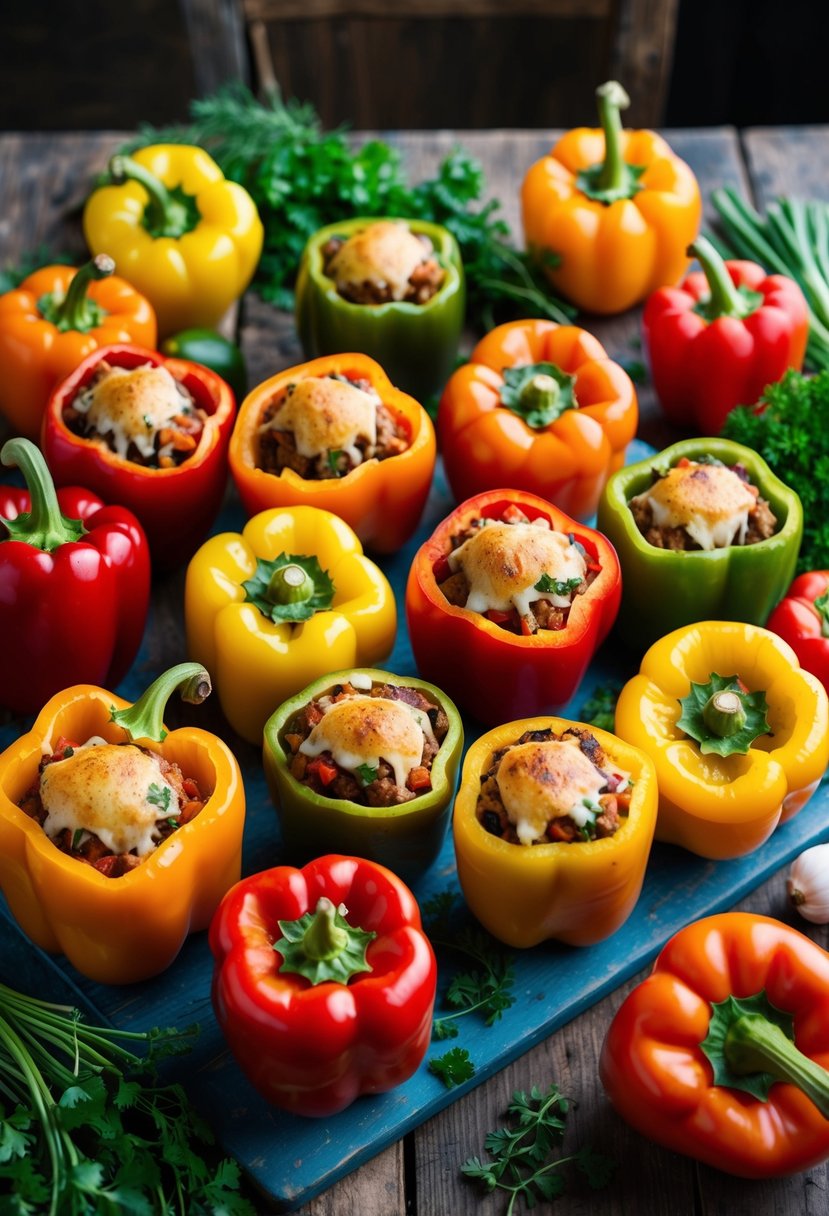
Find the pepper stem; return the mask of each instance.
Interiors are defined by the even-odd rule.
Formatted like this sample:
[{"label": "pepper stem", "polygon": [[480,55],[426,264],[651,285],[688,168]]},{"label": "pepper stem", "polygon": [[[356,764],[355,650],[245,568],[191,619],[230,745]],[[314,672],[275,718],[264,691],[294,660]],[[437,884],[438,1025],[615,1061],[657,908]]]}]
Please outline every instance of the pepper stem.
[{"label": "pepper stem", "polygon": [[376,937],[376,933],[353,926],[345,919],[346,909],[342,904],[338,907],[328,898],[324,896],[318,900],[315,910],[294,921],[279,920],[278,924],[283,936],[272,947],[281,954],[283,960],[279,968],[280,973],[301,975],[314,984],[325,982],[348,983],[354,974],[373,970],[365,958],[368,944]]},{"label": "pepper stem", "polygon": [[11,539],[23,542],[50,553],[65,543],[81,539],[87,532],[82,521],[70,519],[62,514],[57,498],[54,483],[41,451],[30,441],[24,438],[14,438],[6,442],[0,450],[0,460],[7,467],[19,467],[24,477],[31,501],[31,510],[11,520],[1,520]]},{"label": "pepper stem", "polygon": [[90,284],[112,275],[115,269],[115,261],[107,254],[99,254],[80,267],[72,279],[64,299],[54,307],[52,314],[48,317],[60,332],[73,331],[86,332],[100,322],[105,314],[99,305],[89,299],[88,290]]},{"label": "pepper stem", "polygon": [[131,157],[120,154],[111,158],[109,166],[110,174],[115,184],[122,184],[127,181],[135,181],[143,187],[149,196],[143,219],[144,225],[154,238],[167,237],[177,239],[192,230],[198,217],[192,198],[178,188],[171,190],[152,172]]},{"label": "pepper stem", "polygon": [[315,591],[314,581],[301,566],[293,564],[289,564],[276,569],[269,580],[266,595],[267,599],[274,604],[293,604],[305,602],[313,596]]},{"label": "pepper stem", "polygon": [[760,1014],[749,1013],[737,1018],[730,1027],[725,1037],[725,1055],[729,1066],[736,1075],[765,1073],[780,1081],[795,1085],[812,1100],[824,1118],[829,1119],[829,1072],[801,1052],[787,1036],[781,1028]]},{"label": "pepper stem", "polygon": [[826,592],[814,600],[814,607],[819,616],[821,625],[821,635],[825,638],[829,638],[829,589]]},{"label": "pepper stem", "polygon": [[709,240],[701,234],[686,250],[687,255],[698,260],[707,280],[709,291],[709,297],[704,303],[704,316],[710,321],[722,316],[743,318],[757,309],[757,293],[744,294],[736,286],[730,276],[722,258]]},{"label": "pepper stem", "polygon": [[321,896],[310,924],[303,934],[302,947],[307,957],[314,961],[327,961],[340,955],[348,944],[348,934],[346,930],[338,927],[335,922],[337,908],[330,899]]},{"label": "pepper stem", "polygon": [[727,738],[742,730],[746,722],[746,713],[739,694],[731,690],[723,690],[713,694],[706,703],[702,712],[704,723],[711,733],[721,738]]},{"label": "pepper stem", "polygon": [[630,98],[621,84],[615,81],[609,81],[597,87],[596,92],[600,121],[605,137],[605,157],[601,171],[598,177],[598,188],[603,191],[616,193],[627,190],[626,164],[621,153],[620,139],[623,128],[620,114],[620,110],[629,108]]},{"label": "pepper stem", "polygon": [[519,399],[521,409],[526,413],[536,410],[554,411],[562,392],[561,385],[550,374],[538,373],[526,382],[520,390]]},{"label": "pepper stem", "polygon": [[193,704],[200,704],[209,696],[212,689],[210,678],[206,670],[199,663],[182,663],[171,668],[156,679],[133,705],[123,710],[111,710],[111,720],[123,728],[131,740],[146,739],[162,743],[167,733],[163,726],[163,717],[167,704],[174,691],[179,690],[181,699]]}]

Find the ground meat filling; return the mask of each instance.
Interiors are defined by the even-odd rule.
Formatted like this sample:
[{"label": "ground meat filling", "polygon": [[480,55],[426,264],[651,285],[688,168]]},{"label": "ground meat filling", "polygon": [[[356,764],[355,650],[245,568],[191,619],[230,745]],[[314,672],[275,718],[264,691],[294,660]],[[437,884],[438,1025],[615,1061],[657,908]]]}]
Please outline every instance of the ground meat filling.
[{"label": "ground meat filling", "polygon": [[394,291],[392,284],[379,277],[367,277],[358,282],[349,282],[336,279],[336,256],[346,243],[346,237],[332,236],[322,248],[323,268],[325,275],[334,279],[338,294],[353,303],[364,305],[378,305],[395,301],[412,303],[421,305],[427,303],[442,287],[447,274],[435,256],[432,243],[428,236],[414,233],[423,247],[423,258],[410,274],[405,294],[401,296]]},{"label": "ground meat filling", "polygon": [[[419,689],[393,684],[373,684],[370,690],[357,689],[350,683],[336,685],[323,697],[313,700],[290,719],[282,736],[293,777],[317,794],[378,808],[402,805],[432,790],[431,773],[433,762],[449,728],[448,717],[443,709],[429,701]],[[344,768],[335,761],[329,750],[312,759],[298,750],[322,718],[328,705],[358,695],[362,695],[402,702],[424,713],[429,721],[434,740],[425,731],[421,763],[409,772],[405,787],[396,783],[392,766],[382,758],[376,768],[361,767],[356,773]]]},{"label": "ground meat filling", "polygon": [[[50,839],[59,850],[74,859],[89,864],[106,877],[115,878],[122,876],[138,866],[146,859],[131,852],[115,854],[93,833],[86,831],[71,832],[67,827]],[[158,754],[158,761],[163,777],[173,788],[178,798],[180,812],[177,816],[159,820],[156,825],[156,847],[181,827],[196,817],[203,808],[207,800],[195,779],[184,776],[179,765]],[[40,793],[40,778],[47,765],[69,758],[80,745],[61,736],[53,753],[44,757],[39,764],[38,778],[17,805],[43,828],[47,815]]]},{"label": "ground meat filling", "polygon": [[477,818],[486,831],[511,843],[522,844],[504,804],[496,775],[503,758],[513,748],[528,743],[539,743],[573,741],[605,780],[597,801],[596,816],[582,826],[569,815],[551,817],[543,837],[533,842],[539,844],[555,842],[576,843],[606,838],[615,834],[629,810],[632,786],[626,774],[620,773],[591,732],[572,727],[559,734],[550,729],[524,732],[515,742],[495,752],[489,765],[480,778],[481,785],[476,807]]}]

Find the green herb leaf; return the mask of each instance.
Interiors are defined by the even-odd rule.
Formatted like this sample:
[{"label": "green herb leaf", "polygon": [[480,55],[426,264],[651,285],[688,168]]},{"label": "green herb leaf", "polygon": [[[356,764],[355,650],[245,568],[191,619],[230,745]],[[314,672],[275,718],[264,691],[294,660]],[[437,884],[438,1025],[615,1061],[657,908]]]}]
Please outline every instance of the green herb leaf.
[{"label": "green herb leaf", "polygon": [[343,449],[331,449],[328,453],[328,463],[331,470],[337,477],[341,476],[341,473],[339,469],[339,463],[344,454]]},{"label": "green herb leaf", "polygon": [[149,787],[146,799],[148,803],[157,807],[164,814],[169,811],[172,794],[172,790],[169,786],[161,787],[156,783],[152,783]]},{"label": "green herb leaf", "polygon": [[613,733],[615,725],[615,709],[622,686],[614,681],[607,684],[597,686],[587,701],[583,704],[578,712],[578,716],[582,722]]},{"label": "green herb leaf", "polygon": [[646,364],[640,359],[632,356],[623,355],[617,357],[615,361],[625,370],[630,378],[635,384],[640,385],[647,383],[648,379],[648,372]]},{"label": "green herb leaf", "polygon": [[[712,672],[708,683],[691,683],[689,694],[678,700],[682,710],[676,726],[698,743],[702,754],[715,754],[725,757],[734,754],[746,754],[755,739],[761,735],[769,733],[769,724],[767,718],[768,706],[764,691],[745,693],[736,675],[724,677]],[[721,736],[713,731],[706,720],[706,709],[712,697],[721,692],[731,692],[740,700],[745,716],[744,726],[733,733]]]},{"label": "green herb leaf", "polygon": [[355,771],[363,787],[368,786],[377,780],[379,769],[366,764],[361,764]]},{"label": "green herb leaf", "polygon": [[71,848],[74,852],[79,846],[84,836],[84,828],[77,828],[72,835]]},{"label": "green herb leaf", "polygon": [[[258,559],[256,570],[252,578],[242,583],[247,602],[253,603],[265,617],[276,623],[298,623],[310,619],[318,611],[327,611],[332,607],[336,587],[327,572],[322,569],[317,556],[291,555],[283,552],[273,560]],[[281,583],[280,572],[292,567],[305,573],[308,582],[302,592],[303,598],[290,599],[290,588]]]},{"label": "green herb leaf", "polygon": [[584,581],[577,576],[566,580],[558,580],[549,575],[544,573],[535,585],[534,589],[543,593],[555,595],[561,597],[570,596]]},{"label": "green herb leaf", "polygon": [[446,1087],[451,1089],[469,1080],[475,1075],[476,1069],[466,1049],[456,1047],[451,1049],[441,1056],[430,1058],[427,1069],[434,1075],[441,1079]]},{"label": "green herb leaf", "polygon": [[545,362],[503,369],[504,382],[500,395],[500,403],[524,420],[531,428],[542,429],[548,426],[567,410],[577,408],[574,393],[575,377],[567,374],[554,364]]}]

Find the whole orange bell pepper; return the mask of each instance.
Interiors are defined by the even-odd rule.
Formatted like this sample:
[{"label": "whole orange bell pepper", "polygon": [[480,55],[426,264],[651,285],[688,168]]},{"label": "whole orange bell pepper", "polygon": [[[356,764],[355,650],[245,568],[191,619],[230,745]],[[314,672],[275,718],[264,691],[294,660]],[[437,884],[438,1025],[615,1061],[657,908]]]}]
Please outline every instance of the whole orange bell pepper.
[{"label": "whole orange bell pepper", "polygon": [[[242,403],[229,447],[230,469],[248,515],[273,507],[313,506],[336,514],[352,528],[366,548],[379,553],[395,553],[415,531],[424,507],[434,471],[436,448],[434,428],[425,410],[415,399],[393,386],[379,364],[364,354],[349,353],[324,356],[278,373],[256,387]],[[306,480],[289,467],[276,474],[259,467],[258,432],[266,408],[287,386],[303,378],[341,375],[354,380],[365,379],[408,434],[408,446],[403,452],[380,461],[371,458],[351,469],[345,476]]]},{"label": "whole orange bell pepper", "polygon": [[458,501],[509,484],[540,496],[578,519],[585,520],[595,514],[602,489],[611,473],[623,465],[626,447],[635,434],[638,420],[637,396],[632,381],[622,367],[610,359],[599,341],[585,330],[544,320],[521,320],[497,326],[476,345],[468,363],[457,369],[445,387],[438,412],[438,430],[446,474]]},{"label": "whole orange bell pepper", "polygon": [[97,348],[115,343],[134,343],[154,350],[157,337],[156,316],[149,301],[122,278],[114,276],[115,263],[108,255],[101,254],[78,270],[62,265],[47,266],[32,273],[15,289],[0,296],[0,412],[8,419],[13,431],[35,441],[39,439],[41,420],[51,390]]},{"label": "whole orange bell pepper", "polygon": [[689,264],[686,250],[697,235],[701,213],[700,191],[692,170],[674,154],[664,139],[651,130],[622,130],[619,111],[630,103],[626,93],[618,82],[609,82],[596,89],[602,129],[577,128],[566,133],[548,154],[529,169],[522,186],[522,217],[528,249],[537,256],[554,289],[588,312],[611,315],[626,310],[647,297],[656,288],[677,283]]}]

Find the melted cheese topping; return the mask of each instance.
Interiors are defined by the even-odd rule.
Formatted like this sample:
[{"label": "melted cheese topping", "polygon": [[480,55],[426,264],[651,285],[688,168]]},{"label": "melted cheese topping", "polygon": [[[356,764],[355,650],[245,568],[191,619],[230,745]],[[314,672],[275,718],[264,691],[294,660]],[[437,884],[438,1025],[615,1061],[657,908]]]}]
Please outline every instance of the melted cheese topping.
[{"label": "melted cheese topping", "polygon": [[72,404],[75,409],[86,415],[100,436],[111,436],[117,455],[125,459],[131,442],[142,456],[148,458],[154,455],[156,434],[192,403],[191,399],[182,395],[174,378],[165,367],[147,365],[129,370],[114,366],[94,385],[77,396]]},{"label": "melted cheese topping", "polygon": [[[90,740],[70,757],[46,765],[41,776],[40,796],[47,815],[43,826],[48,836],[54,837],[67,827],[71,832],[86,831],[97,836],[105,846],[116,854],[134,852],[142,858],[156,847],[156,822],[180,815],[179,801],[175,790],[163,776],[157,756],[132,745],[99,744]],[[152,794],[162,805],[147,800],[153,786]],[[164,804],[166,790],[170,791],[166,810]]]},{"label": "melted cheese topping", "polygon": [[393,300],[402,300],[408,292],[410,276],[427,255],[424,244],[414,235],[404,222],[380,221],[369,226],[347,240],[333,257],[327,271],[339,288],[358,287],[367,280],[382,287],[389,286]]},{"label": "melted cheese topping", "polygon": [[495,776],[504,806],[521,844],[528,845],[544,837],[550,820],[570,815],[581,828],[595,815],[584,803],[585,799],[594,805],[607,780],[580,749],[577,742],[551,741],[547,742],[530,742],[512,747],[501,760]]},{"label": "melted cheese topping", "polygon": [[557,607],[569,607],[572,598],[536,591],[535,586],[545,574],[556,580],[583,579],[586,571],[586,563],[580,551],[565,534],[534,524],[493,523],[482,527],[448,557],[452,571],[462,571],[469,585],[469,593],[465,607],[482,614],[489,610],[508,611],[514,606],[522,616],[529,612],[531,603],[543,597]]},{"label": "melted cheese topping", "polygon": [[373,447],[376,443],[376,408],[381,402],[377,394],[366,392],[349,383],[326,376],[301,379],[287,395],[282,405],[261,430],[291,431],[294,436],[297,452],[305,458],[316,458],[328,451],[340,450],[348,454],[354,463],[360,463],[364,457],[355,444],[362,437]]},{"label": "melted cheese topping", "polygon": [[756,498],[744,481],[732,470],[724,466],[692,464],[687,466],[671,468],[666,475],[654,484],[644,497],[651,509],[654,524],[658,527],[682,527],[704,551],[744,542],[750,512],[756,504]]},{"label": "melted cheese topping", "polygon": [[324,715],[300,746],[299,751],[313,758],[328,750],[338,765],[352,772],[362,765],[377,767],[381,759],[386,761],[394,771],[395,784],[404,787],[410,771],[421,763],[426,732],[431,734],[431,725],[425,713],[401,701],[384,698],[356,695],[332,703],[324,709]]}]

